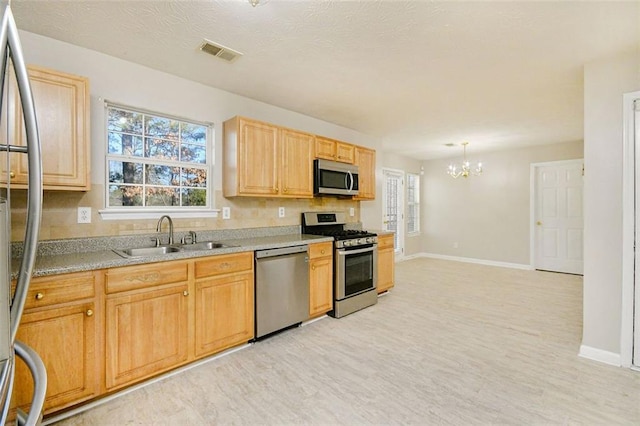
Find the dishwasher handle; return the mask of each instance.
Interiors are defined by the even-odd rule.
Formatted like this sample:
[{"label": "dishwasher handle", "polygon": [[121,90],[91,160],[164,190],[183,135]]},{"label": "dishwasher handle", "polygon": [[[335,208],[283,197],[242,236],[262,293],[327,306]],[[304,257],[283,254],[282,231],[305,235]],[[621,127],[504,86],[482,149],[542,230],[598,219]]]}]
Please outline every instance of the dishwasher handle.
[{"label": "dishwasher handle", "polygon": [[302,245],[300,246],[286,247],[255,251],[255,258],[258,259],[287,255],[302,253],[306,253],[308,246],[306,245]]}]

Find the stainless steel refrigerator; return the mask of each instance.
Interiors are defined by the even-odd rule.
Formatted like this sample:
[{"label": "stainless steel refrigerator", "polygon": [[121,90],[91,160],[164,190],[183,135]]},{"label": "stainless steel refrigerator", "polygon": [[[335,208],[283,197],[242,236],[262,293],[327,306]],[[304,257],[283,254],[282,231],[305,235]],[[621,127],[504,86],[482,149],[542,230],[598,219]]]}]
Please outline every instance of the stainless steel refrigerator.
[{"label": "stainless steel refrigerator", "polygon": [[[42,198],[41,152],[34,106],[29,80],[16,25],[9,3],[2,1],[2,19],[0,25],[0,99],[14,95],[16,89],[19,96],[26,136],[26,144],[11,140],[9,134],[0,135],[0,152],[5,152],[6,162],[6,174],[0,195],[0,315],[0,425],[4,425],[8,414],[14,381],[16,356],[24,361],[32,375],[34,383],[34,390],[28,415],[18,410],[16,424],[36,425],[41,422],[47,382],[45,367],[37,353],[16,338],[36,257],[38,232],[40,225]],[[28,168],[27,211],[22,255],[19,261],[15,290],[11,293],[11,182],[9,156],[26,155]],[[8,121],[13,113],[9,111],[8,103],[2,102],[0,106],[0,116]],[[13,84],[6,84],[10,72],[15,73],[17,89]]]}]

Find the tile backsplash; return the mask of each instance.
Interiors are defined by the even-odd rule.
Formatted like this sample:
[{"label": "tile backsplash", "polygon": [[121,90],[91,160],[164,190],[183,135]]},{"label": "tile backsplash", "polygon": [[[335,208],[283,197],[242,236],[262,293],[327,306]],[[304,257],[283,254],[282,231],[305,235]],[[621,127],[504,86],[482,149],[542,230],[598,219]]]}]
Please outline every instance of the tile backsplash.
[{"label": "tile backsplash", "polygon": [[[103,206],[104,186],[93,184],[91,191],[83,192],[45,191],[43,198],[43,211],[39,239],[43,240],[140,234],[146,234],[155,232],[158,219],[116,220],[103,220],[99,213]],[[359,222],[359,201],[329,197],[318,197],[310,199],[223,198],[222,191],[215,191],[215,208],[229,207],[231,211],[231,219],[223,219],[221,212],[216,219],[211,217],[195,218],[177,218],[173,220],[175,231],[252,228],[280,226],[300,225],[302,211],[328,210],[347,211],[351,208],[355,208],[355,216],[346,218],[350,222]],[[26,218],[26,190],[13,190],[11,194],[12,220],[11,241],[21,241],[24,237]],[[77,211],[78,207],[92,207],[91,224],[77,224]],[[278,207],[285,207],[285,218],[278,218]]]}]

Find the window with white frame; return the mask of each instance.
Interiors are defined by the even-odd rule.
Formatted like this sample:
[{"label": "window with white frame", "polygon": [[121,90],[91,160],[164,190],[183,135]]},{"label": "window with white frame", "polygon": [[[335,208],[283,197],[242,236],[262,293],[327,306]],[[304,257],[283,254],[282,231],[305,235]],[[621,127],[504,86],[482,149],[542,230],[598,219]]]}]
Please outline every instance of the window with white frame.
[{"label": "window with white frame", "polygon": [[210,131],[209,125],[205,124],[108,104],[106,126],[108,146],[107,151],[107,191],[106,208],[141,210],[158,209],[181,209],[206,208],[210,206],[209,195],[211,168],[208,152]]},{"label": "window with white frame", "polygon": [[407,233],[418,233],[420,230],[420,175],[407,173]]}]

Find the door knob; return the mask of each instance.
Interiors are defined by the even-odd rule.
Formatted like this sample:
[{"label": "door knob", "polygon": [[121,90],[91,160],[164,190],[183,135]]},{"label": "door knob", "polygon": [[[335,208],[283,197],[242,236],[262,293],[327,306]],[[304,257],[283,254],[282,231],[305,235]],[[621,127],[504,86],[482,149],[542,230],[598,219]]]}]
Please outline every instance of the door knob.
[{"label": "door knob", "polygon": [[42,300],[44,298],[44,294],[39,292],[39,293],[36,294],[35,297],[36,300]]},{"label": "door knob", "polygon": [[94,313],[93,310],[89,309],[86,311],[86,315],[89,317],[93,316]]},{"label": "door knob", "polygon": [[10,172],[9,174],[10,178],[14,178],[15,176],[15,172],[11,171]]},{"label": "door knob", "polygon": [[542,222],[541,221],[537,221],[536,224],[536,225],[541,226],[542,224]]}]

